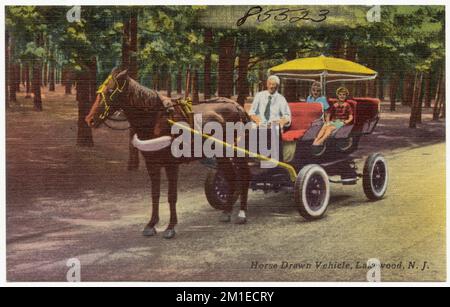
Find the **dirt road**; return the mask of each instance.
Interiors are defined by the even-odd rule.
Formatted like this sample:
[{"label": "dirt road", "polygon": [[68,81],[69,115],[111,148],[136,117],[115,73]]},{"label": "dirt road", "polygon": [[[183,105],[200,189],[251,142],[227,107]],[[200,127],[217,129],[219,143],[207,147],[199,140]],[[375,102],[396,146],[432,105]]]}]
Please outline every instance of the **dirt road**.
[{"label": "dirt road", "polygon": [[[81,263],[81,280],[89,281],[365,281],[367,269],[362,266],[371,258],[378,258],[384,265],[381,278],[385,281],[425,281],[444,280],[446,276],[445,217],[445,128],[443,123],[432,123],[428,112],[424,117],[424,124],[417,130],[408,130],[406,110],[384,114],[377,133],[366,139],[362,145],[362,154],[375,151],[383,152],[387,156],[391,175],[387,199],[373,203],[367,201],[360,185],[346,187],[333,185],[331,204],[326,218],[315,222],[307,222],[298,215],[290,194],[265,194],[251,191],[249,199],[249,224],[243,225],[218,223],[219,213],[208,206],[202,188],[207,169],[198,162],[182,167],[179,202],[179,223],[177,237],[169,242],[161,237],[143,238],[140,232],[150,216],[150,197],[149,182],[143,166],[136,172],[126,172],[127,150],[127,132],[116,132],[102,128],[94,132],[95,148],[76,148],[76,104],[73,96],[64,97],[59,88],[57,93],[46,93],[43,114],[31,111],[31,101],[20,98],[21,105],[7,112],[6,156],[7,160],[7,277],[9,281],[66,281],[68,258],[78,258]],[[168,207],[164,185],[161,208],[161,223],[157,228],[163,231],[168,220]]]}]

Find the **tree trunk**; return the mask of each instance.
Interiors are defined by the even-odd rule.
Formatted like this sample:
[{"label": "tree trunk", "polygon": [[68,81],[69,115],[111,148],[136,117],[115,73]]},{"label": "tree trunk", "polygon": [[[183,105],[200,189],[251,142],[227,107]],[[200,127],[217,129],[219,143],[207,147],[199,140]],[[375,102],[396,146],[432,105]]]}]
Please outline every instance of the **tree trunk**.
[{"label": "tree trunk", "polygon": [[153,65],[152,70],[152,88],[157,91],[159,87],[159,69],[157,65]]},{"label": "tree trunk", "polygon": [[177,90],[177,94],[181,95],[182,93],[182,70],[180,67],[177,72],[177,77],[176,84]]},{"label": "tree trunk", "polygon": [[78,106],[78,125],[77,142],[77,146],[86,147],[92,147],[94,144],[92,136],[92,131],[85,121],[85,118],[89,112],[91,107],[92,102],[91,98],[90,89],[90,71],[84,71],[78,74],[76,85],[77,96]]},{"label": "tree trunk", "polygon": [[442,98],[446,96],[444,95],[443,95],[445,84],[444,72],[442,71],[438,76],[438,78],[436,86],[436,90],[434,106],[433,114],[433,118],[434,122],[439,120],[442,108],[442,104],[446,105],[445,104],[445,99]]},{"label": "tree trunk", "polygon": [[191,83],[192,85],[191,78],[191,70],[189,67],[186,71],[185,90],[185,99],[186,99],[190,96],[191,92]]},{"label": "tree trunk", "polygon": [[46,87],[48,84],[48,62],[46,61],[44,62],[43,77],[43,81],[42,85]]},{"label": "tree trunk", "polygon": [[218,87],[218,96],[230,98],[233,94],[234,65],[235,57],[235,38],[231,36],[221,38],[219,45],[219,52]]},{"label": "tree trunk", "polygon": [[390,110],[392,111],[396,111],[396,101],[399,84],[399,75],[397,74],[393,74],[391,77],[389,84],[389,90],[390,106]]},{"label": "tree trunk", "polygon": [[417,86],[416,101],[416,123],[421,124],[422,122],[422,115],[423,99],[422,101],[423,95],[422,96],[423,89],[422,83],[423,85],[423,77],[424,73],[422,72],[421,71]]},{"label": "tree trunk", "polygon": [[160,85],[159,90],[167,90],[167,86],[168,70],[168,65],[164,64],[161,66],[160,73]]},{"label": "tree trunk", "polygon": [[[66,71],[65,67],[63,67],[61,77],[61,83],[64,87],[66,80]],[[56,72],[55,83],[57,84],[58,81],[57,74],[58,69],[56,67]]]},{"label": "tree trunk", "polygon": [[379,97],[380,101],[383,101],[384,99],[384,81],[382,75],[380,75],[378,81],[378,99]]},{"label": "tree trunk", "polygon": [[10,74],[11,74],[10,69],[10,40],[9,31],[5,31],[5,82],[5,107],[8,108],[10,107],[9,102],[10,99],[9,94]]},{"label": "tree trunk", "polygon": [[402,104],[404,105],[411,106],[412,104],[414,88],[415,81],[414,80],[414,75],[408,72],[405,75],[403,82],[403,97]]},{"label": "tree trunk", "polygon": [[137,13],[135,9],[133,9],[131,13],[129,28],[130,34],[129,41],[130,39],[129,52],[129,57],[130,55],[129,63],[130,67],[129,72],[130,77],[134,79],[134,80],[138,80],[138,72],[137,53],[138,49],[137,32]]},{"label": "tree trunk", "polygon": [[205,44],[206,52],[204,60],[204,99],[210,99],[211,97],[211,57],[212,51],[211,53],[212,47],[212,30],[210,29],[206,29],[205,32]]},{"label": "tree trunk", "polygon": [[335,38],[331,45],[331,54],[335,57],[339,58],[343,58],[344,50],[345,52],[343,41],[341,37]]},{"label": "tree trunk", "polygon": [[26,83],[26,65],[27,64],[23,63],[21,65],[21,84],[25,89]]},{"label": "tree trunk", "polygon": [[258,91],[263,91],[266,87],[266,76],[264,72],[264,67],[263,69],[262,65],[261,65],[258,70],[258,77],[259,81],[258,86]]},{"label": "tree trunk", "polygon": [[21,65],[18,63],[16,63],[15,66],[15,88],[16,92],[20,92],[21,91],[20,87],[21,77]]},{"label": "tree trunk", "polygon": [[130,19],[131,18],[127,17],[123,19],[123,27],[122,48],[122,68],[125,69],[129,69],[130,61]]},{"label": "tree trunk", "polygon": [[192,97],[193,103],[194,104],[198,104],[199,102],[199,76],[198,71],[199,70],[195,69],[193,75],[192,89],[193,93]]},{"label": "tree trunk", "polygon": [[15,41],[14,37],[11,37],[10,42],[10,53],[9,51],[10,56],[9,67],[9,101],[11,102],[15,102],[17,101],[16,90],[15,80],[16,76],[15,68],[16,68],[14,61],[14,57]]},{"label": "tree trunk", "polygon": [[53,56],[53,52],[51,50],[50,54],[50,58],[49,65],[50,63],[49,72],[49,91],[55,91],[55,64]]},{"label": "tree trunk", "polygon": [[29,99],[30,97],[31,99],[31,94],[30,96],[31,91],[30,74],[30,64],[28,63],[26,63],[25,70],[25,82],[26,94],[25,98]]},{"label": "tree trunk", "polygon": [[411,111],[409,127],[412,128],[416,128],[417,126],[417,122],[419,109],[419,105],[420,91],[423,75],[423,73],[416,72],[415,78],[414,80],[413,91],[411,107]]},{"label": "tree trunk", "polygon": [[57,84],[61,84],[62,86],[62,68],[58,66],[55,65],[55,69],[56,73],[55,82]]},{"label": "tree trunk", "polygon": [[426,108],[431,108],[431,73],[426,73],[425,78],[425,82],[424,99],[424,103]]},{"label": "tree trunk", "polygon": [[[349,40],[346,45],[346,59],[353,62],[356,62],[357,48],[356,44]],[[349,89],[351,93],[354,97],[357,97],[357,88],[360,88],[357,86],[357,82],[351,82],[349,85],[350,88]]]},{"label": "tree trunk", "polygon": [[244,46],[241,51],[239,55],[238,81],[237,83],[238,91],[238,96],[237,101],[240,105],[244,106],[246,100],[249,93],[249,86],[247,78],[248,72],[249,59],[250,55],[246,45]]},{"label": "tree trunk", "polygon": [[[40,60],[36,59],[33,62],[33,72],[32,89],[34,97],[33,101],[34,105],[34,110],[37,111],[41,111],[43,110],[41,94],[42,74],[42,63]],[[36,35],[36,46],[41,47],[43,43],[43,35],[44,34],[40,33]]]},{"label": "tree trunk", "polygon": [[9,101],[15,102],[17,101],[17,97],[16,92],[17,94],[16,79],[16,65],[10,61],[9,70]]},{"label": "tree trunk", "polygon": [[442,87],[440,101],[440,118],[445,119],[446,117],[446,108],[445,91],[445,76],[444,79],[442,82]]},{"label": "tree trunk", "polygon": [[369,81],[368,82],[368,97],[375,97],[377,96],[376,91],[377,91],[377,87],[376,80],[371,80]]},{"label": "tree trunk", "polygon": [[444,71],[441,82],[441,88],[442,88],[440,97],[441,105],[441,115],[440,117],[445,119],[446,115],[446,96],[445,79],[445,69]]},{"label": "tree trunk", "polygon": [[[298,100],[296,89],[296,81],[291,79],[287,79],[284,83],[285,86],[284,91],[284,95],[287,101],[290,102],[294,102]],[[289,49],[287,53],[286,60],[289,61],[294,60],[296,57],[296,50],[291,48],[292,49]]]},{"label": "tree trunk", "polygon": [[96,95],[97,87],[97,61],[96,57],[92,57],[92,58],[89,64],[89,101],[94,102],[96,98],[97,94]]},{"label": "tree trunk", "polygon": [[37,59],[33,64],[33,80],[32,84],[33,90],[34,99],[33,100],[34,106],[34,110],[37,111],[42,111],[43,109],[42,104],[41,93],[41,89],[42,65]]},{"label": "tree trunk", "polygon": [[72,77],[73,79],[73,74],[71,70],[70,71],[67,67],[62,69],[62,76],[64,76],[63,81],[64,79],[63,84],[65,88],[65,94],[68,95],[72,94],[72,86],[73,82]]},{"label": "tree trunk", "polygon": [[[129,24],[129,55],[130,57],[129,62],[130,68],[129,73],[130,77],[137,81],[138,78],[138,74],[137,53],[138,49],[137,32],[137,27],[138,17],[136,9],[132,9]],[[139,167],[139,150],[132,145],[132,140],[135,133],[134,129],[130,129],[129,138],[129,151],[128,170],[137,170]]]},{"label": "tree trunk", "polygon": [[169,71],[167,79],[167,86],[166,84],[167,90],[167,95],[168,97],[172,97],[172,75],[170,71]]},{"label": "tree trunk", "polygon": [[415,94],[417,81],[418,77],[418,73],[416,71],[415,80],[414,78],[413,96],[412,95],[413,99],[411,105],[411,112],[410,117],[409,128],[416,128],[416,113],[415,115],[416,110],[415,103],[414,99],[416,95]]}]

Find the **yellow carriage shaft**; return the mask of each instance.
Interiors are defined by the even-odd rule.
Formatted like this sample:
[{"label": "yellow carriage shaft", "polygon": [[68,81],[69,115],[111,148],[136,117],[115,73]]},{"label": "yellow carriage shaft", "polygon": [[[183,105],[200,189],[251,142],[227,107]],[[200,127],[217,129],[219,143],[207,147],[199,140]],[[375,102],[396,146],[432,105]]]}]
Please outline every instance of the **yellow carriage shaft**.
[{"label": "yellow carriage shaft", "polygon": [[211,140],[228,148],[232,148],[234,151],[243,153],[251,157],[259,160],[273,163],[279,167],[283,168],[288,171],[291,182],[295,182],[297,177],[297,173],[295,169],[292,165],[273,159],[263,155],[258,154],[237,146],[233,145],[211,136],[200,132],[200,131],[193,129],[192,128],[182,124],[169,119],[168,121],[170,124],[189,131],[194,134],[202,136],[203,138]]}]

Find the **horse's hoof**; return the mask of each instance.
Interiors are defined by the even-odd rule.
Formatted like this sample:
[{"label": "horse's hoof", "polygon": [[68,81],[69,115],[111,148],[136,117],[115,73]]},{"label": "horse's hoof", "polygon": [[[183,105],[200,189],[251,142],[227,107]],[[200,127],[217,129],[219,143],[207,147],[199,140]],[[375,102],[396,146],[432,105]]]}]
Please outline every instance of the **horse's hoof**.
[{"label": "horse's hoof", "polygon": [[235,224],[239,224],[240,225],[245,224],[247,223],[247,219],[244,217],[237,217],[236,222],[235,220]]},{"label": "horse's hoof", "polygon": [[155,236],[157,233],[156,229],[153,227],[148,227],[148,226],[144,229],[143,234],[144,236],[148,237]]},{"label": "horse's hoof", "polygon": [[219,221],[224,223],[228,223],[231,222],[231,215],[226,213],[223,213],[220,218]]},{"label": "horse's hoof", "polygon": [[170,239],[174,238],[176,233],[175,230],[176,229],[166,229],[164,233],[164,236],[162,236],[166,239]]}]

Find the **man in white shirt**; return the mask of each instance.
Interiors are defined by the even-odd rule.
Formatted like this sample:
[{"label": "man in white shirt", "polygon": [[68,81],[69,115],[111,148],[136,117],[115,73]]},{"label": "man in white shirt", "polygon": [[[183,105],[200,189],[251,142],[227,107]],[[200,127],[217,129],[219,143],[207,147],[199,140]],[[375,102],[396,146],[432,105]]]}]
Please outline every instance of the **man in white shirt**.
[{"label": "man in white shirt", "polygon": [[249,114],[250,118],[258,125],[279,124],[282,128],[290,126],[291,122],[291,112],[288,104],[284,96],[281,95],[277,90],[280,85],[280,78],[272,74],[267,81],[267,90],[257,93],[254,98]]}]

